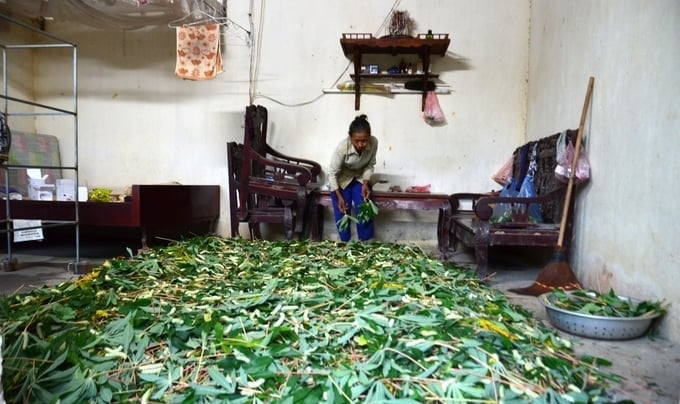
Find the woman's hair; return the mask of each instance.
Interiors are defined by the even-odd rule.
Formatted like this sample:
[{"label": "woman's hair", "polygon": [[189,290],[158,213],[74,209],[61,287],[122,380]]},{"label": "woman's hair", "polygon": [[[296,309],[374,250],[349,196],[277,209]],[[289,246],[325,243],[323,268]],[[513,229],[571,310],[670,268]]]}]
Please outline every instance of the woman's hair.
[{"label": "woman's hair", "polygon": [[360,115],[355,117],[355,118],[350,124],[348,133],[350,137],[353,133],[360,132],[365,132],[370,135],[371,133],[371,128],[369,123],[365,114]]}]

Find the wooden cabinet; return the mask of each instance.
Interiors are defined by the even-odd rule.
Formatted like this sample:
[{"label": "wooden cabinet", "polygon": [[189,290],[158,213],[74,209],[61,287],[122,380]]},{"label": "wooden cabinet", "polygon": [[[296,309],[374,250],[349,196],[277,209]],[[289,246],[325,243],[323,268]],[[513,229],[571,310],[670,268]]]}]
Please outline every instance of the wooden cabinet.
[{"label": "wooden cabinet", "polygon": [[147,236],[166,234],[179,235],[204,234],[214,232],[220,213],[220,185],[132,185],[130,199],[126,202],[78,202],[78,214],[74,210],[72,202],[62,201],[16,200],[5,201],[0,199],[0,211],[11,205],[11,210],[16,217],[54,222],[77,222],[81,227],[124,228],[138,229],[141,234],[141,248],[147,248]]},{"label": "wooden cabinet", "polygon": [[[437,74],[430,72],[431,55],[445,56],[450,42],[447,34],[420,34],[416,37],[405,36],[376,38],[369,34],[360,34],[344,33],[340,41],[344,54],[353,61],[354,72],[351,76],[355,83],[354,87],[355,95],[355,111],[360,109],[361,82],[365,79],[380,79],[393,78],[401,80],[415,80],[422,79],[422,110],[424,106],[428,79],[437,78]],[[367,54],[416,55],[420,58],[422,65],[422,73],[399,74],[371,73],[362,72],[362,57]]]}]

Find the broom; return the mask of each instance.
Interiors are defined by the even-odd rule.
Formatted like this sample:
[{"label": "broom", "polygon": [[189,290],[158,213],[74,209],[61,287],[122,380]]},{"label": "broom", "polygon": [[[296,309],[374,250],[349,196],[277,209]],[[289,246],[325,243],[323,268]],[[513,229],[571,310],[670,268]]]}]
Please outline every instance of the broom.
[{"label": "broom", "polygon": [[575,145],[575,150],[572,162],[566,193],[557,245],[553,256],[550,263],[542,268],[533,284],[525,288],[511,289],[509,290],[519,294],[537,296],[557,288],[565,290],[581,289],[579,282],[569,265],[565,256],[564,241],[567,217],[572,199],[577,161],[579,157],[581,146],[583,129],[587,112],[589,105],[594,82],[594,78],[590,76]]}]

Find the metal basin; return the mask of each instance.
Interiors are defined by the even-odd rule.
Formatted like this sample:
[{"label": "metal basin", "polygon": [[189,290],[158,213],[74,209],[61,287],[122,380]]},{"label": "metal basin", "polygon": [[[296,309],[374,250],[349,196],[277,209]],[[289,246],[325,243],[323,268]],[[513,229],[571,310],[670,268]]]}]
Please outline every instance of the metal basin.
[{"label": "metal basin", "polygon": [[[653,320],[659,316],[659,313],[636,317],[610,317],[593,315],[571,311],[553,305],[554,297],[552,291],[539,296],[539,301],[545,308],[550,321],[555,327],[568,333],[588,338],[608,340],[620,340],[637,338],[645,334],[649,328]],[[632,304],[637,304],[641,302],[640,300],[622,296],[618,296],[623,299],[627,299]],[[568,295],[575,291],[566,291]]]}]

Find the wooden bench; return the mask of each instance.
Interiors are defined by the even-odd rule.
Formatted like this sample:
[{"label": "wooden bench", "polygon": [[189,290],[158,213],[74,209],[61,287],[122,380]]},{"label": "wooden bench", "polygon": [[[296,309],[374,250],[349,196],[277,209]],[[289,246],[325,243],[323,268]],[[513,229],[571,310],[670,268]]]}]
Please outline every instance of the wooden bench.
[{"label": "wooden bench", "polygon": [[[449,216],[440,221],[440,226],[448,225],[448,229],[440,228],[438,232],[449,231],[449,244],[445,249],[445,258],[456,249],[458,242],[470,248],[474,248],[478,275],[482,279],[487,276],[489,247],[500,246],[556,247],[558,241],[563,204],[566,193],[566,185],[555,178],[554,171],[557,164],[555,155],[557,141],[560,135],[559,133],[520,146],[513,152],[513,176],[517,179],[522,176],[521,172],[526,156],[523,152],[537,146],[537,168],[534,179],[534,185],[537,195],[533,198],[515,198],[501,197],[496,193],[455,193],[450,196],[451,209]],[[539,204],[543,222],[535,224],[530,223],[526,220],[503,223],[492,223],[493,206],[506,202],[519,210],[527,211],[529,204]],[[572,199],[566,222],[564,247],[567,257],[572,233],[574,204]],[[576,138],[577,130],[569,130],[566,137],[571,141]]]}]

